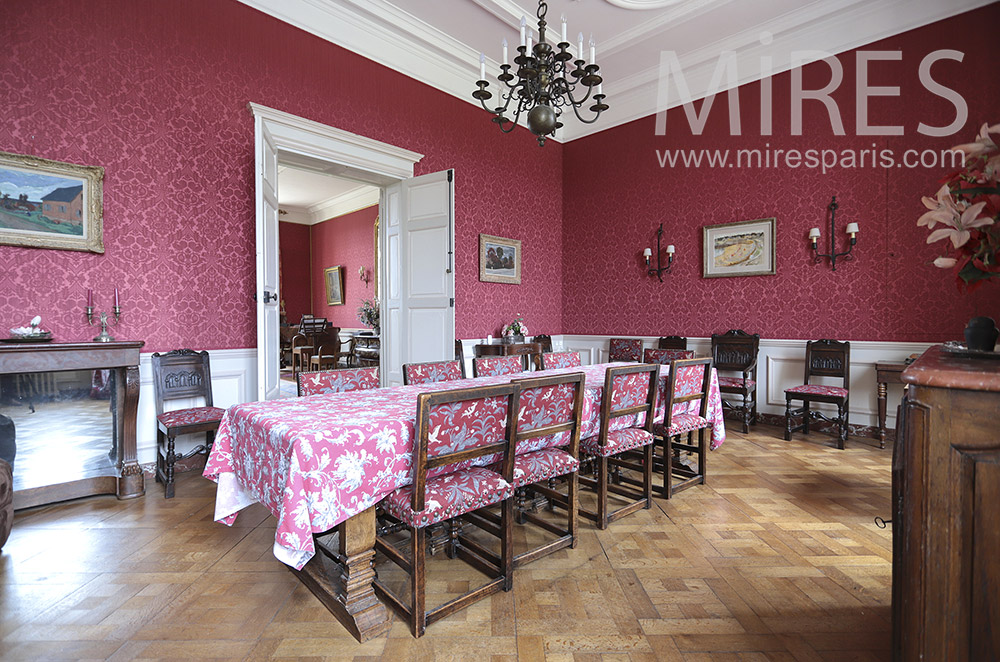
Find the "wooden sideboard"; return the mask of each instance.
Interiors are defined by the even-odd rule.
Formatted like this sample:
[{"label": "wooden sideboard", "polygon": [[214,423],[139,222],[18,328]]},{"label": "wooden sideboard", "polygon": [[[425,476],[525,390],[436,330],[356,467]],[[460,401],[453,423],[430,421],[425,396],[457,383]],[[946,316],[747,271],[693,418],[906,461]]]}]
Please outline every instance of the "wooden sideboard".
[{"label": "wooden sideboard", "polygon": [[[139,394],[139,353],[144,341],[116,341],[110,342],[0,344],[0,374],[16,374],[105,369],[113,371],[116,386],[114,390],[114,434],[113,445],[115,464],[113,475],[97,476],[14,492],[14,508],[19,509],[95,494],[115,494],[120,500],[141,496],[144,492],[144,477],[137,461],[136,440],[136,423]],[[57,444],[58,435],[52,437]]]},{"label": "wooden sideboard", "polygon": [[909,386],[901,408],[901,423],[893,463],[893,659],[962,662],[975,662],[1000,659],[1000,419],[1000,360],[989,358],[963,358],[937,346],[931,348],[901,374],[903,382]]}]

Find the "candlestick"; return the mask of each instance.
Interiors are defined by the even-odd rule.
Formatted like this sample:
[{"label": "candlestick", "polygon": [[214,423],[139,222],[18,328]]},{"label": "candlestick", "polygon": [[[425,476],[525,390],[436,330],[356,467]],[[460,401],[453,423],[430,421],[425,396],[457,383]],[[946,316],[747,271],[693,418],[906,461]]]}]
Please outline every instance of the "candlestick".
[{"label": "candlestick", "polygon": [[120,304],[119,301],[119,291],[117,287],[115,287],[114,290],[114,307],[118,308]]},{"label": "candlestick", "polygon": [[87,292],[87,306],[89,307],[93,307],[93,294],[92,289],[88,289]]}]

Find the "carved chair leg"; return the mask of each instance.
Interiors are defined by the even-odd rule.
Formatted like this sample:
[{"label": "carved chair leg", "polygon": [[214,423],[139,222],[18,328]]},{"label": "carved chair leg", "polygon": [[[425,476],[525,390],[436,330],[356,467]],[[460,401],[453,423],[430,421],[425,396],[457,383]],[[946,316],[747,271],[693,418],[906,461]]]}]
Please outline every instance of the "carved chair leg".
[{"label": "carved chair leg", "polygon": [[426,547],[425,528],[411,528],[411,545],[412,563],[411,586],[411,629],[414,637],[418,638],[423,635],[426,627],[425,574],[425,553]]},{"label": "carved chair leg", "polygon": [[165,499],[173,498],[175,494],[174,477],[174,465],[176,460],[175,447],[175,437],[171,435],[167,435],[167,452],[165,460],[166,475],[165,488]]},{"label": "carved chair leg", "polygon": [[643,449],[643,490],[645,503],[644,508],[651,509],[653,500],[652,476],[652,472],[654,453],[654,445],[651,443],[645,445]]},{"label": "carved chair leg", "polygon": [[745,434],[749,433],[750,417],[750,408],[748,399],[748,395],[745,391],[743,394],[743,405],[741,411],[741,415],[743,426],[743,433]]},{"label": "carved chair leg", "polygon": [[838,404],[838,446],[840,450],[844,450],[847,436],[847,418],[844,404]]},{"label": "carved chair leg", "polygon": [[784,440],[789,441],[791,440],[792,430],[792,403],[791,399],[786,397],[785,427]]},{"label": "carved chair leg", "polygon": [[602,456],[596,459],[597,467],[597,510],[598,528],[602,530],[607,529],[608,525],[608,519],[607,515],[608,505],[608,463],[606,457]]},{"label": "carved chair leg", "polygon": [[758,416],[757,401],[756,392],[753,397],[752,406],[752,424],[757,426],[758,420]]},{"label": "carved chair leg", "polygon": [[810,431],[810,421],[811,415],[810,404],[811,404],[809,400],[805,400],[803,407],[803,433],[808,435]]},{"label": "carved chair leg", "polygon": [[161,483],[165,480],[166,472],[164,459],[164,455],[160,452],[165,446],[165,440],[162,431],[158,430],[157,435],[156,462],[156,469],[154,477],[156,481]]}]

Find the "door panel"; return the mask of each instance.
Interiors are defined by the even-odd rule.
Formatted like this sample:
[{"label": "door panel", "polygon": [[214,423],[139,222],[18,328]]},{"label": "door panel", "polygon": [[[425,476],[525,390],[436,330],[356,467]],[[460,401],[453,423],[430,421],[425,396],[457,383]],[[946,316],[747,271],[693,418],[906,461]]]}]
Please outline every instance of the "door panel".
[{"label": "door panel", "polygon": [[280,397],[280,315],[278,291],[278,231],[277,150],[274,140],[261,118],[257,117],[255,121],[256,155],[255,180],[257,216],[256,266],[257,351],[258,373],[257,395],[258,401]]}]

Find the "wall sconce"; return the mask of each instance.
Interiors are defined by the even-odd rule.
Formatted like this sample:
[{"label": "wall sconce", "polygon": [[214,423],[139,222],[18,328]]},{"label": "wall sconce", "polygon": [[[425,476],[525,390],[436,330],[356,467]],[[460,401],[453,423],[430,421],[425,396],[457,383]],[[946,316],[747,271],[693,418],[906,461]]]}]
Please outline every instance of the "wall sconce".
[{"label": "wall sconce", "polygon": [[661,243],[663,232],[663,224],[661,223],[657,232],[656,268],[651,267],[650,263],[652,255],[652,250],[648,247],[644,249],[643,254],[648,269],[647,274],[651,276],[657,276],[660,282],[662,282],[662,273],[670,273],[670,269],[674,258],[675,249],[674,245],[668,245],[666,251],[668,258],[668,263],[666,267],[663,267],[661,261]]},{"label": "wall sconce", "polygon": [[833,272],[836,270],[836,261],[838,257],[848,258],[857,242],[856,236],[859,231],[859,225],[854,222],[847,224],[845,231],[850,237],[850,244],[846,252],[836,253],[834,232],[835,230],[835,213],[839,206],[836,200],[836,196],[833,196],[831,202],[827,208],[830,212],[830,253],[819,253],[817,247],[818,240],[821,235],[819,228],[811,228],[809,232],[809,237],[812,249],[815,253],[814,262],[819,263],[823,257],[830,258]]},{"label": "wall sconce", "polygon": [[367,288],[371,278],[371,273],[368,269],[367,271],[363,265],[359,269],[359,279],[365,283]]}]

